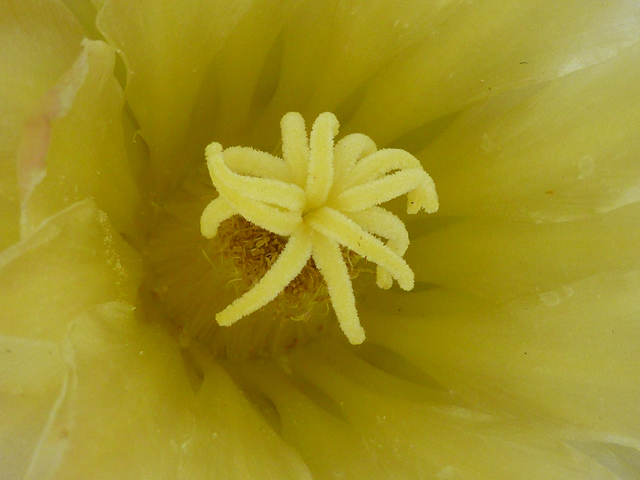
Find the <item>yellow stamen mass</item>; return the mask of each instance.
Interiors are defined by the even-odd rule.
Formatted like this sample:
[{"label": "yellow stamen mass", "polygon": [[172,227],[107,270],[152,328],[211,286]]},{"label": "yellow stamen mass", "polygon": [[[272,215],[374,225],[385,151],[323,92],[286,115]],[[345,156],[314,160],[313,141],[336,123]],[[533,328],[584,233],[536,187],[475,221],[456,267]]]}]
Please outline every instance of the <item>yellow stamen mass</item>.
[{"label": "yellow stamen mass", "polygon": [[[413,272],[402,257],[409,246],[408,234],[402,221],[392,213],[376,206],[404,194],[408,196],[407,213],[414,214],[421,210],[431,213],[438,209],[438,201],[434,183],[416,158],[405,151],[396,149],[377,150],[374,142],[366,135],[352,134],[333,144],[340,124],[332,113],[323,113],[315,121],[308,139],[303,117],[292,112],[285,115],[281,122],[283,159],[245,147],[234,147],[224,150],[219,143],[211,143],[205,151],[209,173],[219,196],[206,207],[201,218],[201,232],[207,238],[216,237],[220,223],[238,214],[250,222],[277,235],[288,237],[287,244],[271,267],[253,287],[215,316],[219,326],[229,326],[272,301],[296,278],[311,257],[324,279],[340,326],[351,344],[361,344],[366,337],[359,321],[350,276],[340,246],[348,249],[377,264],[377,283],[380,288],[390,288],[394,278],[403,290],[412,290],[414,282]],[[386,245],[379,238],[387,239]]]}]

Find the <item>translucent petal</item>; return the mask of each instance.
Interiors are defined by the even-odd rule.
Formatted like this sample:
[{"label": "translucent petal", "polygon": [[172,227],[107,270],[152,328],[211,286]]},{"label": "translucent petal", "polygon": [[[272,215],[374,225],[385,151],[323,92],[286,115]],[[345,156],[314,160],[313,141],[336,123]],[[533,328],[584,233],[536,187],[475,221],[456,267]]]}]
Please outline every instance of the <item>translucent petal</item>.
[{"label": "translucent petal", "polygon": [[[434,25],[452,2],[427,2],[416,0],[399,2],[391,0],[374,1],[354,0],[347,2],[332,0],[318,2],[306,0],[282,30],[282,49],[280,74],[273,97],[265,113],[255,127],[256,133],[263,132],[278,122],[281,116],[288,111],[300,111],[305,118],[312,118],[325,111],[333,111],[344,126],[357,108],[366,89],[368,80],[387,65],[390,59],[421,39],[429,38]],[[395,115],[396,108],[392,107],[385,112],[390,118]],[[347,129],[351,132],[370,132],[368,129]],[[393,89],[392,84],[387,84],[386,88]],[[299,105],[305,106],[301,112]]]},{"label": "translucent petal", "polygon": [[391,349],[428,371],[447,389],[457,392],[469,401],[483,405],[503,414],[512,414],[526,418],[535,418],[541,415],[569,422],[577,428],[577,432],[564,431],[567,440],[598,440],[626,444],[639,451],[640,414],[638,407],[640,364],[636,360],[637,345],[640,340],[639,317],[640,273],[634,272],[601,274],[549,291],[516,300],[499,310],[468,297],[441,288],[414,294],[390,295],[388,300],[361,307],[361,317],[369,339]]},{"label": "translucent petal", "polygon": [[180,154],[186,138],[198,90],[215,55],[246,10],[249,1],[229,1],[211,2],[203,0],[187,3],[156,0],[140,4],[135,0],[117,1],[107,0],[98,15],[97,22],[98,28],[122,55],[128,72],[127,89],[127,99],[140,126],[142,136],[149,146],[156,180],[161,187],[175,182],[188,164]]},{"label": "translucent petal", "polygon": [[0,2],[0,14],[2,28],[0,28],[0,49],[3,53],[0,65],[0,217],[0,250],[19,240],[19,206],[20,198],[16,172],[16,156],[24,123],[34,112],[41,98],[73,63],[81,49],[79,44],[84,34],[77,22],[59,0],[54,0],[44,3],[32,0],[6,1]]},{"label": "translucent petal", "polygon": [[418,281],[443,285],[495,301],[502,302],[518,297],[556,289],[580,279],[605,271],[613,271],[630,268],[640,268],[640,229],[633,227],[640,224],[640,204],[633,204],[608,213],[569,222],[536,224],[525,222],[515,222],[493,219],[476,219],[458,220],[448,226],[433,231],[420,238],[414,238],[405,256],[407,262],[414,270]]},{"label": "translucent petal", "polygon": [[[83,52],[67,75],[42,103],[56,102],[67,105],[59,116],[40,122],[35,118],[25,132],[24,143],[37,143],[42,138],[50,138],[50,143],[33,154],[21,155],[18,159],[23,170],[37,168],[31,165],[37,165],[46,172],[41,182],[35,186],[24,209],[26,228],[36,228],[40,222],[71,204],[87,197],[92,197],[100,209],[107,213],[116,230],[132,236],[139,234],[138,213],[140,209],[140,196],[134,172],[134,162],[128,157],[123,126],[123,114],[124,98],[119,85],[113,77],[115,54],[113,49],[101,41],[85,41]],[[76,91],[68,92],[61,86],[68,83],[78,86]]]},{"label": "translucent petal", "polygon": [[[0,424],[2,428],[0,432],[0,462],[3,474],[7,478],[34,478],[37,469],[32,459],[39,452],[41,456],[46,455],[40,441],[42,436],[50,427],[51,412],[59,410],[69,386],[69,370],[58,344],[51,342],[43,342],[14,337],[0,336],[0,368],[2,372],[0,379]],[[47,459],[55,464],[58,456],[55,448]],[[58,447],[66,445],[66,437],[61,437]],[[28,471],[32,477],[27,476]]]},{"label": "translucent petal", "polygon": [[195,419],[195,428],[190,438],[181,445],[182,459],[178,479],[221,478],[232,480],[241,480],[256,478],[268,480],[291,479],[311,479],[311,474],[297,452],[288,444],[284,442],[259,414],[233,380],[217,365],[208,360],[204,366],[204,380],[197,394],[195,402],[190,409]]},{"label": "translucent petal", "polygon": [[274,367],[273,362],[268,360],[258,365],[251,363],[241,367],[243,376],[263,392],[276,407],[282,428],[282,436],[288,444],[292,445],[306,463],[314,478],[343,478],[369,480],[398,478],[390,476],[391,469],[385,459],[381,459],[361,435],[342,419],[337,417],[310,399],[291,382],[291,378]]},{"label": "translucent petal", "polygon": [[[395,394],[383,394],[364,386],[373,376],[380,385],[391,380],[383,378],[380,372],[356,358],[353,354],[324,343],[323,348],[307,353],[303,351],[296,352],[291,360],[292,370],[317,388],[339,406],[346,420],[355,432],[386,467],[395,467],[397,471],[388,472],[389,478],[465,478],[526,479],[553,478],[558,480],[592,478],[614,480],[614,475],[577,451],[563,445],[556,430],[532,419],[492,415],[449,402],[420,401]],[[358,375],[352,378],[346,372],[353,374],[356,367]]]},{"label": "translucent petal", "polygon": [[113,230],[104,214],[99,212],[93,202],[87,200],[71,206],[46,222],[28,238],[4,251],[0,257],[0,321],[0,333],[28,338],[52,340],[60,338],[65,332],[70,321],[82,311],[94,304],[113,301],[133,302],[136,297],[142,272],[139,257]]},{"label": "translucent petal", "polygon": [[59,428],[51,431],[43,440],[54,441],[63,430],[68,439],[68,444],[54,478],[119,478],[149,476],[160,479],[175,479],[181,456],[180,446],[193,431],[193,420],[187,411],[187,405],[194,399],[176,342],[157,324],[139,321],[134,318],[132,307],[116,302],[97,306],[76,318],[70,328],[68,342],[76,383],[69,393],[72,414],[69,421],[58,420]]},{"label": "translucent petal", "polygon": [[627,47],[640,39],[640,8],[636,2],[625,1],[604,3],[594,0],[578,2],[565,0],[551,4],[545,0],[522,2],[518,0],[493,0],[484,2],[435,4],[442,9],[432,23],[421,25],[427,35],[389,62],[364,88],[351,123],[344,125],[343,131],[364,131],[381,146],[403,135],[407,137],[424,135],[424,129],[430,121],[455,112],[479,100],[509,89],[547,81],[615,57]]},{"label": "translucent petal", "polygon": [[640,77],[640,44],[622,52],[614,59],[563,77],[549,83],[500,95],[459,115],[439,137],[419,155],[429,163],[428,171],[435,176],[445,213],[460,215],[471,214],[496,215],[545,221],[559,221],[611,210],[640,200],[640,164],[637,160],[637,153],[640,148],[640,96],[635,79]]},{"label": "translucent petal", "polygon": [[101,39],[102,35],[97,30],[95,23],[97,13],[97,9],[100,9],[105,0],[61,0],[73,14],[80,23],[86,32],[88,37],[92,39]]}]

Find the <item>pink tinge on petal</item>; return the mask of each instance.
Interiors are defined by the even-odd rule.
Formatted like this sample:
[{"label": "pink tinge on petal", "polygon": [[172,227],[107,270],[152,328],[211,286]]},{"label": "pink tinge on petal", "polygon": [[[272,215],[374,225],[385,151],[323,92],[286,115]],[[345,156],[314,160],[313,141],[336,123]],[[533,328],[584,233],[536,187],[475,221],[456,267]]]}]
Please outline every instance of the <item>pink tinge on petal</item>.
[{"label": "pink tinge on petal", "polygon": [[65,116],[73,104],[76,94],[84,82],[88,72],[87,51],[88,40],[84,39],[82,44],[84,48],[72,67],[65,73],[57,84],[43,97],[39,107],[36,111],[25,123],[20,145],[17,156],[17,174],[23,213],[23,218],[26,203],[34,190],[42,181],[46,175],[47,157],[52,136],[52,121]]},{"label": "pink tinge on petal", "polygon": [[51,139],[51,122],[52,118],[42,112],[29,118],[25,124],[21,141],[17,157],[17,174],[22,204],[25,203],[35,188],[42,180],[46,173],[46,159]]}]

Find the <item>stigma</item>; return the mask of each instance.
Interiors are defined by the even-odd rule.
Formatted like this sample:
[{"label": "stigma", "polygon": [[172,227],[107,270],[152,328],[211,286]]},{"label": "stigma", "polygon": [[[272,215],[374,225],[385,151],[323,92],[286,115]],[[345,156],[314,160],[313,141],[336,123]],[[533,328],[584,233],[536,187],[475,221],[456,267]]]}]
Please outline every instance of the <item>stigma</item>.
[{"label": "stigma", "polygon": [[311,261],[323,278],[340,327],[351,344],[361,344],[366,335],[360,323],[347,258],[343,251],[353,252],[377,265],[376,284],[386,290],[396,281],[403,290],[412,290],[414,283],[414,274],[403,258],[409,244],[409,236],[404,224],[398,217],[378,205],[407,194],[407,213],[414,214],[422,210],[431,213],[438,209],[438,199],[434,183],[416,158],[402,149],[377,149],[373,140],[363,134],[351,134],[334,143],[339,127],[338,119],[331,113],[322,113],[315,121],[308,136],[303,117],[298,113],[286,113],[281,122],[283,159],[246,147],[233,147],[225,149],[218,143],[211,143],[205,150],[208,171],[218,196],[206,206],[200,221],[201,232],[207,239],[217,237],[220,224],[238,215],[248,222],[286,240],[284,247],[261,278],[254,283],[251,288],[215,316],[219,326],[229,326],[271,302],[295,280]]}]

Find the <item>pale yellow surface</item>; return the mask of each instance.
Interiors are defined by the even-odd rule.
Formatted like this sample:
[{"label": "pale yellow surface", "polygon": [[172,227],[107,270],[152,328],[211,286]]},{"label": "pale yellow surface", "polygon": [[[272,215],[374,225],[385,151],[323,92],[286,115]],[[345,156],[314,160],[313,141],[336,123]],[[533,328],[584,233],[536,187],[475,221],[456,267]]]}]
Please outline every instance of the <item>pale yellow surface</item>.
[{"label": "pale yellow surface", "polygon": [[67,208],[43,224],[27,238],[0,253],[0,302],[3,307],[0,311],[0,334],[52,341],[59,340],[66,332],[67,325],[78,314],[95,304],[113,301],[134,302],[142,273],[139,256],[113,229],[105,215],[99,212],[92,201],[84,200]]},{"label": "pale yellow surface", "polygon": [[31,0],[6,0],[0,3],[0,50],[2,54],[0,65],[0,219],[0,248],[4,248],[19,239],[20,195],[16,177],[16,157],[20,143],[21,133],[25,121],[35,113],[42,96],[56,83],[61,75],[71,66],[81,49],[80,44],[83,34],[77,22],[58,0],[44,3]]},{"label": "pale yellow surface", "polygon": [[[87,197],[94,199],[99,208],[107,214],[117,231],[132,236],[136,234],[139,227],[136,222],[140,207],[140,196],[131,160],[126,154],[122,112],[124,101],[122,91],[113,76],[115,53],[112,47],[100,41],[84,41],[83,46],[84,50],[63,82],[75,85],[72,91],[61,89],[53,101],[68,105],[42,129],[49,129],[50,142],[41,163],[46,172],[44,180],[37,185],[24,206],[24,227],[27,231],[37,227],[42,221],[71,204]],[[31,141],[29,135],[39,136],[40,132],[38,128],[27,130],[25,142]],[[35,161],[18,157],[18,161]]]},{"label": "pale yellow surface", "polygon": [[[640,5],[626,0],[487,0],[470,2],[410,0],[191,1],[165,0],[66,0],[80,23],[56,0],[0,0],[0,465],[11,478],[146,478],[195,480],[205,476],[235,479],[530,479],[632,479],[638,477],[640,372],[639,125]],[[352,212],[344,215],[375,235],[390,236],[387,248],[400,256],[411,238],[405,257],[415,274],[414,291],[363,287],[358,320],[367,333],[367,341],[356,347],[331,337],[275,358],[242,362],[214,360],[179,342],[158,324],[163,311],[144,308],[136,299],[146,265],[118,233],[131,229],[137,182],[165,187],[177,183],[192,166],[204,164],[203,149],[213,141],[255,148],[225,149],[225,163],[235,174],[273,179],[305,187],[308,149],[285,135],[280,145],[279,120],[292,110],[309,119],[333,110],[345,135],[334,146],[334,192],[358,159],[381,149],[407,149],[434,178],[442,206],[437,215],[406,216],[404,199],[389,202],[394,216],[369,224]],[[24,125],[74,64],[87,67],[64,117],[54,120],[50,170],[34,194],[33,225],[19,238],[20,190],[14,165]],[[123,93],[110,74],[115,50],[127,68]],[[178,261],[162,267],[175,270],[174,283],[189,284]],[[293,139],[305,129],[299,118],[287,117]],[[100,31],[109,45],[80,42]],[[378,269],[379,284],[391,285],[390,269]],[[153,206],[144,195],[142,203],[162,209],[163,195],[153,195]],[[220,203],[214,219],[230,215]],[[109,168],[109,183],[97,178]],[[133,115],[122,113],[124,99]],[[26,142],[33,153],[42,145]],[[100,11],[93,31],[93,9]]]}]

